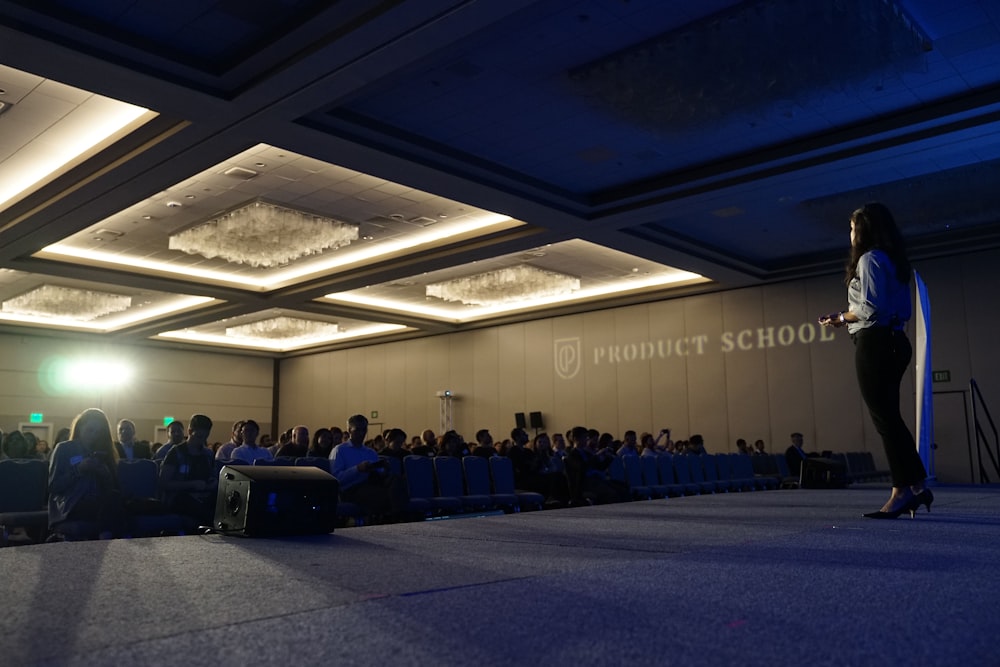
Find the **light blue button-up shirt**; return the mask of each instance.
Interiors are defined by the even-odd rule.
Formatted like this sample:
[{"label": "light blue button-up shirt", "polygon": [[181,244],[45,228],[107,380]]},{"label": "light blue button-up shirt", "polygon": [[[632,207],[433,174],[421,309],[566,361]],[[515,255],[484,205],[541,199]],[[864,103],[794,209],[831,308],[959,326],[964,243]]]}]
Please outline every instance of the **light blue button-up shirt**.
[{"label": "light blue button-up shirt", "polygon": [[896,267],[885,252],[877,248],[862,255],[857,266],[857,275],[850,283],[848,290],[849,311],[858,318],[858,322],[848,322],[848,331],[852,334],[871,326],[889,326],[899,329],[910,319],[912,312],[911,298],[909,285],[900,283],[896,276]]}]

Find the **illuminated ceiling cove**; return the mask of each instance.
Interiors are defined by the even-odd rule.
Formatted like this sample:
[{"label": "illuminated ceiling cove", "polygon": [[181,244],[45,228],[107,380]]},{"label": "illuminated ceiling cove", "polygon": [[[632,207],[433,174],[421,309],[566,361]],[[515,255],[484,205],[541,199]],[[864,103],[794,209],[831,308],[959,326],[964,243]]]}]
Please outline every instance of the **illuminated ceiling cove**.
[{"label": "illuminated ceiling cove", "polygon": [[848,214],[862,202],[882,199],[895,211],[916,259],[1000,246],[1000,0],[817,0],[810,2],[515,0],[499,3],[434,0],[418,3],[262,3],[251,13],[229,3],[201,3],[164,14],[156,0],[115,3],[0,1],[0,331],[75,336],[282,357],[840,272]]}]

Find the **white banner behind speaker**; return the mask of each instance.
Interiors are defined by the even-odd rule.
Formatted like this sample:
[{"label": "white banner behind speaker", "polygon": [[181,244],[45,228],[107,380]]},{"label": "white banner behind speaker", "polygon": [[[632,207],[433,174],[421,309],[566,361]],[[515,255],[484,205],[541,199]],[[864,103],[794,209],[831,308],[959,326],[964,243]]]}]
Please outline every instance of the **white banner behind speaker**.
[{"label": "white banner behind speaker", "polygon": [[916,445],[929,477],[935,478],[933,445],[934,439],[932,372],[930,303],[926,285],[917,272],[914,271],[917,301],[916,318],[915,374],[916,378]]}]

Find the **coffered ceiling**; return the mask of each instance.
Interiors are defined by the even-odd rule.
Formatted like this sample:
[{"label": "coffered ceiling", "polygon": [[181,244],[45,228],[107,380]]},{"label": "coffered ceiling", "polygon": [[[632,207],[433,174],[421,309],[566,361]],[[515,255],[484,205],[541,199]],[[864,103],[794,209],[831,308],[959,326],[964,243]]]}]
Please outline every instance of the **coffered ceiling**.
[{"label": "coffered ceiling", "polygon": [[212,2],[0,0],[0,329],[283,356],[839,272],[846,252],[849,212],[867,200],[882,200],[894,210],[917,259],[1000,245],[1000,0],[758,0],[503,0]]}]

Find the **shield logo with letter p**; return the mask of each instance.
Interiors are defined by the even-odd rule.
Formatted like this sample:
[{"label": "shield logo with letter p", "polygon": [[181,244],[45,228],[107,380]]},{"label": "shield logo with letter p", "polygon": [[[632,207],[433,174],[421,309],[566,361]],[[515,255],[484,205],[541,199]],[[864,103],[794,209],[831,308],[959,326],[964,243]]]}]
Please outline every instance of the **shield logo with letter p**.
[{"label": "shield logo with letter p", "polygon": [[554,342],[554,361],[555,371],[558,376],[563,379],[571,379],[577,375],[580,369],[581,361],[580,337],[569,338],[557,339]]}]

